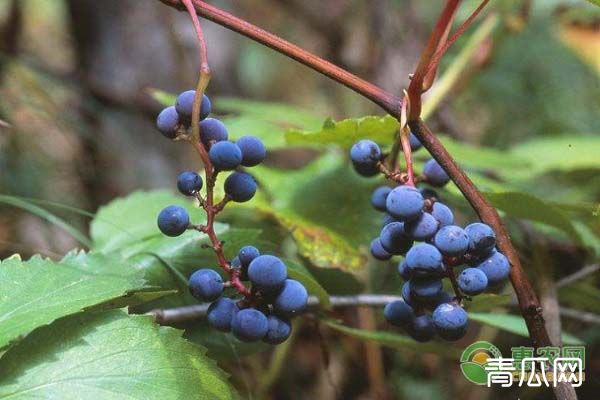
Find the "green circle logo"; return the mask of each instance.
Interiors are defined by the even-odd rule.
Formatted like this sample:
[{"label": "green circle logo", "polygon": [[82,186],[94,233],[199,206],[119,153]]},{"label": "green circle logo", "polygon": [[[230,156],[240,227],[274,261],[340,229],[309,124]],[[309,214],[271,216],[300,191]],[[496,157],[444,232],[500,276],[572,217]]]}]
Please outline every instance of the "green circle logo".
[{"label": "green circle logo", "polygon": [[498,358],[502,357],[500,350],[492,344],[486,341],[478,341],[467,347],[463,352],[460,359],[461,365],[460,364],[461,370],[466,379],[475,384],[479,385],[483,385],[487,384],[487,376],[488,374],[485,368],[489,358]]}]

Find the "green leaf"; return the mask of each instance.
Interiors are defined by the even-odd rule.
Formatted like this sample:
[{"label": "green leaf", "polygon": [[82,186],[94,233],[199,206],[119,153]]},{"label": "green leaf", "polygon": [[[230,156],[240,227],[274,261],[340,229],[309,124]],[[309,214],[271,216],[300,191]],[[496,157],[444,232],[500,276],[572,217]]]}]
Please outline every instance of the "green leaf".
[{"label": "green leaf", "polygon": [[[154,237],[166,238],[158,229],[156,220],[159,213],[164,207],[172,204],[184,207],[190,213],[190,218],[193,223],[200,224],[206,220],[203,210],[197,207],[190,201],[174,195],[167,191],[154,191],[152,192],[135,192],[123,198],[119,198],[100,208],[91,225],[91,235],[95,251],[112,252]],[[193,231],[189,231],[177,238],[169,238],[173,243],[182,238],[197,237],[200,233]],[[221,229],[217,223],[215,229]]]},{"label": "green leaf", "polygon": [[[469,312],[469,319],[518,335],[525,337],[529,337],[529,335],[525,322],[521,316],[512,315],[510,314],[488,313],[479,313]],[[562,332],[562,342],[569,344],[583,344],[582,340],[575,336]]]},{"label": "green leaf", "polygon": [[122,260],[114,257],[97,254],[89,254],[72,252],[58,263],[36,256],[25,262],[16,256],[3,261],[0,266],[0,349],[26,335],[35,328],[48,324],[57,319],[125,295],[144,288],[142,272],[124,267]]},{"label": "green leaf", "polygon": [[17,197],[5,195],[0,195],[0,203],[2,203],[17,207],[27,211],[55,225],[64,230],[80,243],[87,247],[91,247],[92,243],[86,235],[81,232],[76,228],[62,219],[50,212],[24,199]]},{"label": "green leaf", "polygon": [[[280,103],[254,101],[245,99],[220,97],[215,101],[217,110],[222,111],[232,112],[241,116],[259,121],[266,121],[283,130],[292,128],[307,129],[315,129],[319,127],[323,118],[315,113],[292,106]],[[247,134],[254,134],[251,132],[242,132],[238,135]]]},{"label": "green leaf", "polygon": [[407,336],[401,335],[387,331],[371,331],[354,328],[349,327],[327,319],[324,323],[331,328],[337,331],[362,340],[371,341],[388,347],[414,351],[420,353],[431,352],[451,358],[459,359],[460,352],[450,346],[433,342],[429,343],[420,343]]},{"label": "green leaf", "polygon": [[383,117],[379,116],[368,116],[360,118],[353,118],[335,122],[333,119],[327,119],[320,129],[308,132],[304,131],[291,129],[284,135],[288,144],[308,146],[317,146],[327,144],[335,144],[349,149],[357,140],[368,138],[382,144],[392,144],[395,133],[398,131],[399,123],[395,118],[388,115]]},{"label": "green leaf", "polygon": [[576,241],[580,241],[581,239],[578,232],[574,226],[571,219],[559,208],[526,193],[518,192],[490,193],[489,192],[484,195],[489,199],[493,206],[501,210],[511,217],[533,221],[545,224],[559,229],[563,231]]},{"label": "green leaf", "polygon": [[241,206],[256,209],[276,221],[289,232],[295,240],[300,254],[317,266],[338,268],[352,270],[363,266],[366,262],[366,251],[370,240],[379,233],[381,216],[368,206],[370,195],[375,183],[361,178],[350,168],[340,154],[330,152],[300,170],[285,170],[263,167],[254,168],[253,174],[259,182],[262,189],[259,195],[251,202]]},{"label": "green leaf", "polygon": [[[296,145],[311,146],[338,145],[345,149],[349,148],[357,141],[363,139],[370,139],[384,146],[388,146],[392,144],[399,126],[396,119],[388,115],[384,117],[376,116],[348,119],[337,122],[330,119],[325,122],[320,130],[309,132],[297,130],[289,130],[286,134],[286,139],[289,144]],[[459,142],[447,136],[437,135],[439,139],[460,165],[472,168],[499,170],[507,175],[507,171],[526,168],[529,164],[529,160],[523,157],[508,154],[504,151],[472,145],[467,143]],[[429,153],[424,149],[414,153],[417,159],[430,159]]]},{"label": "green leaf", "polygon": [[556,137],[535,139],[518,145],[511,149],[510,155],[519,157],[528,160],[530,167],[527,173],[538,173],[550,171],[571,171],[583,169],[600,169],[600,159],[597,154],[600,154],[600,137],[594,136],[569,135]]},{"label": "green leaf", "polygon": [[469,312],[484,311],[489,311],[493,309],[505,306],[509,304],[511,300],[511,295],[495,294],[491,294],[485,293],[479,295],[471,302],[466,305],[466,307]]},{"label": "green leaf", "polygon": [[600,6],[600,0],[587,0],[591,3],[597,6]]},{"label": "green leaf", "polygon": [[115,310],[108,312],[83,314],[60,320],[33,333],[20,344],[7,352],[0,360],[0,368],[3,372],[0,378],[0,398],[22,399],[43,398],[80,399],[137,399],[144,400],[152,398],[175,399],[187,398],[202,399],[232,399],[236,396],[225,375],[214,362],[205,356],[205,349],[183,339],[180,331],[172,328],[156,326],[149,316],[129,316],[121,311]]},{"label": "green leaf", "polygon": [[330,269],[314,267],[310,267],[309,270],[319,283],[329,294],[336,295],[352,295],[362,293],[364,289],[364,284],[358,280],[356,276],[348,272],[346,272],[340,269]]}]

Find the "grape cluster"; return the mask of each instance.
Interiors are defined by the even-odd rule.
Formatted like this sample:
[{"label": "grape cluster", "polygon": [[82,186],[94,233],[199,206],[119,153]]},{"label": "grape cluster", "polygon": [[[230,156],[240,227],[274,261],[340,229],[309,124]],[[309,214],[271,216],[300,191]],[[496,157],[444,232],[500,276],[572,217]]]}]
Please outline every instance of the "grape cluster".
[{"label": "grape cluster", "polygon": [[[208,117],[212,107],[210,99],[203,94],[200,115],[200,141],[208,152],[208,156],[216,172],[236,170],[227,177],[224,184],[224,189],[228,199],[237,202],[245,202],[249,200],[255,195],[257,188],[256,182],[251,175],[241,170],[240,167],[251,167],[259,164],[266,158],[266,149],[261,140],[253,136],[242,136],[235,143],[228,141],[228,133],[226,127],[220,120]],[[167,107],[161,111],[157,118],[156,125],[158,129],[165,137],[173,139],[179,136],[184,137],[189,136],[195,91],[189,90],[178,95],[174,106]],[[163,209],[158,216],[158,226],[163,233],[168,236],[180,236],[190,225],[189,215],[186,210],[178,206],[172,205]],[[180,174],[177,179],[177,189],[186,196],[197,196],[203,185],[202,177],[193,171],[187,171]]]},{"label": "grape cluster", "polygon": [[244,246],[231,262],[231,267],[237,269],[242,280],[250,281],[252,285],[252,297],[238,301],[231,298],[222,296],[226,284],[215,270],[207,268],[200,269],[193,273],[189,280],[189,288],[192,295],[200,301],[212,302],[208,309],[207,318],[209,325],[215,329],[225,332],[232,332],[235,337],[243,341],[249,342],[261,340],[270,344],[280,344],[288,338],[291,332],[290,318],[306,308],[309,293],[299,281],[288,278],[286,266],[281,259],[272,255],[261,255],[258,249],[252,246]]},{"label": "grape cluster", "polygon": [[[375,209],[384,213],[381,234],[370,243],[370,252],[377,260],[388,260],[395,255],[404,256],[397,269],[405,282],[401,291],[402,299],[388,304],[384,310],[384,317],[390,324],[404,328],[416,341],[429,341],[437,335],[446,340],[458,340],[465,335],[469,316],[462,306],[462,299],[466,296],[475,296],[500,283],[509,276],[510,264],[505,256],[497,250],[495,233],[488,225],[477,222],[462,228],[454,224],[454,216],[450,208],[438,200],[436,191],[428,187],[419,188],[407,185],[400,185],[394,188],[382,186],[375,189],[370,200]],[[383,155],[379,146],[371,140],[361,140],[352,147],[350,154],[355,170],[363,176],[374,176],[379,172]],[[424,166],[421,179],[433,187],[441,187],[449,182],[449,177],[437,162],[431,158]],[[446,277],[450,278],[456,296],[444,291],[442,279]],[[410,137],[411,150],[416,152],[422,145],[411,132]],[[467,265],[456,277],[456,268]]]},{"label": "grape cluster", "polygon": [[[211,268],[202,268],[192,273],[188,283],[191,294],[200,301],[211,302],[207,312],[207,319],[210,326],[220,331],[231,332],[240,340],[249,342],[261,340],[271,344],[279,344],[286,340],[291,332],[290,318],[305,308],[308,300],[307,290],[299,281],[288,279],[287,266],[278,258],[271,255],[261,255],[258,249],[252,246],[244,246],[232,261],[220,267],[230,275],[230,281],[224,281],[220,274]],[[244,136],[233,142],[228,141],[228,133],[223,123],[217,119],[208,117],[211,111],[211,101],[204,95],[201,102],[200,121],[200,142],[206,151],[213,169],[207,171],[207,179],[211,185],[219,171],[237,170],[226,178],[224,186],[227,201],[244,202],[250,200],[255,194],[257,187],[254,177],[242,171],[240,167],[250,167],[258,165],[265,159],[266,151],[264,144],[256,137]],[[162,110],[156,121],[157,128],[166,137],[172,139],[178,138],[189,139],[195,91],[191,90],[179,94],[175,104]],[[162,233],[168,236],[179,236],[191,227],[209,233],[208,227],[191,225],[189,213],[183,207],[171,205],[159,212],[157,223]],[[192,171],[184,171],[177,177],[177,188],[183,195],[197,197],[204,206],[200,192],[204,183],[200,175]],[[243,297],[239,299],[223,296],[224,290],[229,287],[236,288]],[[243,283],[248,280],[253,286],[250,291]],[[215,206],[209,203],[206,209],[215,212]]]}]

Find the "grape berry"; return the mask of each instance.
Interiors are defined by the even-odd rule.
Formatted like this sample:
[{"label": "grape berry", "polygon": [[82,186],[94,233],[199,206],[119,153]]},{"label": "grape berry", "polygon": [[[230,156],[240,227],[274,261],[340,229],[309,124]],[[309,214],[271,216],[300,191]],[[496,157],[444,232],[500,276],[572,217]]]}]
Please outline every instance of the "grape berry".
[{"label": "grape berry", "polygon": [[[390,324],[401,327],[416,340],[422,342],[431,340],[437,335],[443,339],[453,341],[461,338],[467,333],[468,315],[461,304],[464,296],[474,296],[486,291],[505,280],[510,272],[510,264],[505,256],[496,249],[495,233],[488,225],[479,222],[468,225],[465,229],[455,225],[453,212],[444,204],[440,202],[438,194],[428,187],[418,188],[406,184],[393,188],[382,186],[375,189],[371,198],[371,204],[377,210],[385,213],[382,229],[378,238],[373,239],[370,245],[370,252],[375,259],[385,261],[396,255],[405,256],[398,266],[398,272],[405,281],[401,291],[402,300],[391,302],[384,309],[384,317]],[[351,148],[350,157],[356,171],[362,176],[372,176],[380,172],[382,152],[377,144],[369,140],[361,140]],[[434,187],[443,187],[451,179],[435,160],[431,159],[425,165],[420,179]],[[450,277],[456,293],[454,297],[444,291],[442,278]],[[422,146],[411,132],[410,143],[413,152]],[[468,265],[455,279],[455,269],[462,265]]]}]

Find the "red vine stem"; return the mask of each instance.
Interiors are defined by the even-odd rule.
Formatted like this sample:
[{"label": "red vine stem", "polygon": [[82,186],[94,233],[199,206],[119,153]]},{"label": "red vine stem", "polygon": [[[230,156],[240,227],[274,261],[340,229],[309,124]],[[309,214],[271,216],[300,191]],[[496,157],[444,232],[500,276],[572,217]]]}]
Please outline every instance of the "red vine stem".
[{"label": "red vine stem", "polygon": [[200,230],[208,236],[218,261],[219,265],[229,276],[229,281],[227,285],[234,288],[241,294],[245,296],[250,296],[251,292],[240,279],[240,273],[238,269],[232,268],[225,256],[223,249],[222,243],[218,238],[214,229],[215,216],[223,209],[228,199],[226,198],[221,202],[215,205],[214,202],[214,186],[218,172],[213,167],[205,147],[200,139],[200,128],[199,124],[200,118],[202,98],[205,90],[210,80],[210,70],[208,62],[207,50],[201,25],[193,4],[191,0],[181,0],[190,16],[192,20],[196,34],[199,47],[200,72],[193,105],[191,126],[192,130],[192,137],[190,142],[199,155],[204,166],[206,181],[206,198],[201,203],[201,207],[206,211],[207,221]]},{"label": "red vine stem", "polygon": [[[428,77],[433,76],[439,65],[440,60],[446,52],[456,41],[470,26],[483,9],[489,2],[489,0],[483,0],[477,8],[473,12],[453,34],[452,37],[440,45],[432,57],[426,73],[426,82],[428,79]],[[425,89],[429,89],[427,86]],[[450,25],[447,27],[450,28]]]},{"label": "red vine stem", "polygon": [[[409,118],[408,123],[412,131],[448,174],[482,220],[495,230],[499,249],[507,256],[512,265],[510,279],[518,298],[520,310],[526,322],[534,346],[551,346],[550,340],[544,324],[541,307],[531,284],[525,274],[515,249],[497,211],[478,190],[437,138],[418,116]],[[198,0],[192,0],[197,13],[203,17],[265,45],[352,89],[359,94],[371,100],[399,120],[401,99],[366,81],[278,37],[209,4]],[[448,24],[438,23],[430,40],[431,44],[427,51],[430,60]],[[448,21],[454,13],[458,4],[459,0],[449,0],[442,14],[441,20]],[[416,98],[421,98],[422,82],[428,68],[429,62],[417,68],[421,77]],[[180,0],[159,0],[165,4],[178,9],[183,7]],[[411,116],[418,108],[411,101]],[[414,84],[417,75],[416,71],[410,86],[415,90]]]},{"label": "red vine stem", "polygon": [[428,70],[431,64],[430,62],[440,43],[447,33],[456,11],[461,0],[448,0],[429,38],[426,46],[422,53],[419,61],[408,88],[408,96],[411,103],[408,120],[414,120],[420,117],[422,105],[421,102],[421,97],[424,87],[424,79],[426,78]]}]

